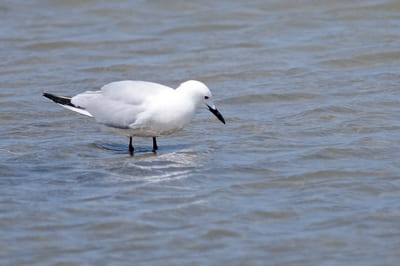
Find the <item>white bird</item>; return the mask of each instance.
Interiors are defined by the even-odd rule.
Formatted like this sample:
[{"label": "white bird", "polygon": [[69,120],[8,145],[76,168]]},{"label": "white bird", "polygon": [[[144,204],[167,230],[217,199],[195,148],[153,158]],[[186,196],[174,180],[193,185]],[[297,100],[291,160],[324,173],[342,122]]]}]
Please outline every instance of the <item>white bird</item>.
[{"label": "white bird", "polygon": [[191,121],[195,114],[197,108],[204,107],[213,113],[221,122],[225,124],[224,118],[214,105],[211,92],[205,84],[199,81],[191,80],[185,82],[175,89],[157,83],[142,81],[133,81],[128,80],[114,82],[104,85],[99,91],[87,91],[72,97],[57,96],[49,93],[43,93],[43,95],[64,107],[68,109],[93,118],[98,122],[107,126],[113,129],[118,133],[129,137],[129,151],[133,155],[132,136],[153,137],[153,153],[158,149],[156,137],[170,134],[180,130]]}]

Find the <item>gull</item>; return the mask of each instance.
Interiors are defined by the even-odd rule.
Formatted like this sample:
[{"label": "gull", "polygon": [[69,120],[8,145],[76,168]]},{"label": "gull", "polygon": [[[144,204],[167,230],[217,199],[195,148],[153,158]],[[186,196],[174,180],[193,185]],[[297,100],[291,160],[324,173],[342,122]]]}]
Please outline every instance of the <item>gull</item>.
[{"label": "gull", "polygon": [[182,83],[176,89],[156,83],[144,81],[123,80],[109,83],[103,86],[100,90],[83,92],[72,97],[59,96],[49,93],[43,93],[43,96],[48,98],[65,108],[95,119],[99,123],[111,128],[115,132],[129,137],[129,152],[133,155],[134,149],[132,142],[132,137],[152,137],[153,141],[153,150],[154,154],[158,148],[156,138],[160,136],[168,135],[176,132],[180,130],[191,121],[195,114],[196,110],[202,107],[207,109],[217,117],[221,122],[225,124],[224,118],[215,106],[213,100],[211,92],[205,84],[199,81],[191,80]]}]

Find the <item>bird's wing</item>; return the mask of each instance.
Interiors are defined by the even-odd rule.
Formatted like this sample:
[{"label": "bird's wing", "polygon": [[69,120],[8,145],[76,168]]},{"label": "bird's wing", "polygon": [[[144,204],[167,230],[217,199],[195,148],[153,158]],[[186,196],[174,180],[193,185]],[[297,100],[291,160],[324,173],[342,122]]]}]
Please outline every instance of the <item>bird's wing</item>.
[{"label": "bird's wing", "polygon": [[119,81],[107,84],[102,87],[100,91],[88,91],[72,97],[71,102],[75,105],[84,108],[99,122],[112,127],[119,128],[128,128],[131,124],[135,123],[139,116],[146,110],[146,106],[145,102],[149,101],[154,96],[160,93],[174,89],[155,83],[139,81]]},{"label": "bird's wing", "polygon": [[125,81],[119,81],[110,83],[103,86],[101,90],[104,96],[111,99],[129,104],[138,105],[143,103],[158,94],[168,91],[173,90],[172,88],[156,83],[143,81],[133,81],[127,80]]}]

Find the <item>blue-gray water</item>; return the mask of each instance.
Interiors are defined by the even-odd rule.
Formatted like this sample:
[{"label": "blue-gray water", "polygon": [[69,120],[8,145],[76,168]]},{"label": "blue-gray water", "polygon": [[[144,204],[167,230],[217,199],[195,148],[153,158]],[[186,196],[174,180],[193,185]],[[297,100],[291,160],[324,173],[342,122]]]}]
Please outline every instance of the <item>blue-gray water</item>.
[{"label": "blue-gray water", "polygon": [[[392,265],[400,263],[400,6],[399,1],[306,1],[95,1],[85,0],[29,1],[17,0],[0,3],[0,258],[0,265],[191,265],[215,264],[236,265],[292,264],[297,265]],[[180,132],[157,140],[161,150],[155,155],[151,153],[151,138],[134,138],[138,152],[131,158],[128,153],[126,137],[115,135],[89,119],[64,109],[40,96],[45,91],[67,96],[99,88],[105,83],[124,79],[156,81],[173,87],[188,79],[200,79],[212,89],[217,105],[226,118],[226,126],[219,122],[208,111],[200,111],[190,125]]]}]

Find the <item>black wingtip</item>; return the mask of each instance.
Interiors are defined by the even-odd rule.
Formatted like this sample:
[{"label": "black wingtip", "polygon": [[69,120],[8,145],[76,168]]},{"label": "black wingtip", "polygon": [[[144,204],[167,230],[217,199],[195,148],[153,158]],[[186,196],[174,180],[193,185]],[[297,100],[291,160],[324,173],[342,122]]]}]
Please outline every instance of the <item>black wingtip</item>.
[{"label": "black wingtip", "polygon": [[43,93],[43,96],[52,100],[55,98],[55,95],[48,93]]},{"label": "black wingtip", "polygon": [[68,105],[74,107],[75,107],[71,102],[71,98],[58,96],[55,95],[50,93],[43,93],[43,96],[55,102],[56,103],[64,105]]}]

